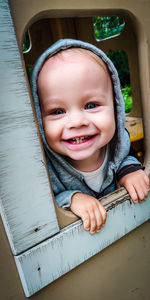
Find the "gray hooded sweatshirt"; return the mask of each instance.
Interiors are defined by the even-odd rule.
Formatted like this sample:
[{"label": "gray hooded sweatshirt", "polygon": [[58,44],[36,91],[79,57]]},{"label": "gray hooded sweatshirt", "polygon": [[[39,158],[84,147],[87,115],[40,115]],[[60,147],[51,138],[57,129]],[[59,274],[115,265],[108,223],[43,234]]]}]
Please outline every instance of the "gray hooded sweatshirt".
[{"label": "gray hooded sweatshirt", "polygon": [[[117,72],[113,64],[110,60],[101,50],[90,44],[78,40],[68,39],[63,39],[55,43],[42,54],[37,61],[34,67],[32,75],[32,83],[31,81],[33,99],[37,117],[37,119],[47,159],[48,169],[50,174],[51,182],[55,198],[59,206],[66,208],[70,206],[72,195],[77,192],[81,192],[98,198],[106,194],[115,190],[116,186],[116,179],[119,173],[124,175],[126,174],[142,168],[141,165],[137,159],[129,154],[130,148],[130,140],[128,132],[125,129],[125,123],[124,102],[120,88],[120,84]],[[81,48],[89,50],[93,52],[103,60],[106,65],[110,75],[113,87],[114,93],[115,116],[116,124],[116,129],[115,134],[109,145],[109,157],[106,174],[103,180],[103,183],[100,189],[99,193],[97,193],[90,188],[86,183],[83,175],[74,169],[67,161],[64,156],[53,151],[49,146],[46,140],[43,127],[37,87],[37,77],[43,65],[46,60],[60,51],[69,48]]]}]

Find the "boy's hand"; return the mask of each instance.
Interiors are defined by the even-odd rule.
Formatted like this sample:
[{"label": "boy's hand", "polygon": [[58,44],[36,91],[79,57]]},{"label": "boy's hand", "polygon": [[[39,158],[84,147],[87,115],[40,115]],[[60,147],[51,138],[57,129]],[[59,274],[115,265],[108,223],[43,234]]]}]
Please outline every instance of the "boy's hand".
[{"label": "boy's hand", "polygon": [[120,179],[119,184],[120,186],[124,186],[130,195],[134,203],[140,202],[146,199],[147,198],[149,189],[150,181],[148,177],[144,171],[142,170],[138,170],[136,171],[131,173],[124,176]]},{"label": "boy's hand", "polygon": [[92,234],[96,232],[99,232],[101,228],[105,224],[107,215],[105,208],[102,205],[97,199],[89,195],[81,193],[77,193],[72,196],[71,206],[70,207],[71,211],[81,218],[83,222],[84,229],[88,231]]}]

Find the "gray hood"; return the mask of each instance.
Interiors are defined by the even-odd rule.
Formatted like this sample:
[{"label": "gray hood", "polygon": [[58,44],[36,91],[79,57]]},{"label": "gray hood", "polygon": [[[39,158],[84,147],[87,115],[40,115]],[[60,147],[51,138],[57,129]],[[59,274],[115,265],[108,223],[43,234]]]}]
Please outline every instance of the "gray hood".
[{"label": "gray hood", "polygon": [[109,71],[113,86],[116,115],[116,132],[114,137],[110,143],[110,148],[111,156],[109,164],[109,169],[116,171],[118,168],[121,162],[128,154],[130,146],[130,141],[127,133],[124,129],[125,123],[124,102],[120,88],[120,83],[116,69],[113,64],[110,60],[101,50],[94,46],[88,43],[77,40],[69,39],[63,39],[58,41],[50,47],[40,56],[35,65],[33,70],[32,79],[32,91],[33,99],[37,117],[38,123],[44,146],[45,150],[47,154],[49,171],[54,180],[54,184],[57,185],[57,176],[52,176],[54,172],[50,169],[55,169],[55,175],[57,174],[61,178],[61,168],[63,168],[62,174],[67,171],[69,177],[72,174],[77,177],[79,176],[81,180],[81,175],[76,172],[66,161],[63,156],[56,153],[51,149],[47,143],[44,132],[43,128],[40,108],[39,104],[39,100],[37,90],[37,78],[40,71],[45,61],[50,57],[62,50],[70,48],[81,48],[89,50],[93,52],[102,59],[107,66]]}]

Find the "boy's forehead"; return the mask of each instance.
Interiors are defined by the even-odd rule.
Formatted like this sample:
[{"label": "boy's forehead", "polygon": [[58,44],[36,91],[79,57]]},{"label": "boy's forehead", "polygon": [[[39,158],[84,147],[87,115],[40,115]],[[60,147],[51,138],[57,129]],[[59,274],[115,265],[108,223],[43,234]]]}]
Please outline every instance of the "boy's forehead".
[{"label": "boy's forehead", "polygon": [[[111,77],[106,65],[102,60],[101,58],[96,55],[92,52],[91,51],[78,48],[74,48],[76,49],[70,49],[59,52],[53,56],[48,58],[43,65],[42,69],[39,73],[37,80],[37,86],[39,94],[42,97],[40,94],[44,91],[46,85],[50,83],[49,81],[54,82],[52,81],[57,82],[56,77],[57,75],[61,73],[61,70],[67,70],[68,66],[70,68],[71,64],[75,66],[79,66],[79,70],[84,73],[92,76],[92,73],[93,75],[93,80],[95,77],[95,72],[97,72],[96,69],[100,71],[98,77],[100,80],[101,85],[107,90],[113,90],[113,87]],[[71,77],[72,77],[74,73],[74,70],[72,74]],[[63,80],[63,77],[61,77],[61,80]],[[92,72],[93,69],[94,74]],[[91,70],[91,72],[88,71]],[[92,78],[91,81],[92,83]]]},{"label": "boy's forehead", "polygon": [[[86,52],[82,51],[73,51],[65,50],[49,58],[45,61],[37,79],[37,86],[39,94],[41,100],[46,90],[49,89],[49,92],[56,89],[57,85],[62,83],[64,79],[65,81],[72,80],[77,80],[77,78],[81,78],[80,85],[82,84],[85,88],[89,87],[89,83],[86,81],[90,80],[91,85],[96,86],[97,82],[99,84],[99,88],[103,87],[103,91],[110,91],[113,95],[113,89],[111,77],[106,66],[102,60],[91,51]],[[70,74],[68,80],[68,74]],[[71,72],[69,71],[74,70]],[[74,69],[69,69],[72,68]]]},{"label": "boy's forehead", "polygon": [[39,75],[45,71],[49,71],[51,67],[52,68],[54,67],[56,68],[60,66],[61,64],[74,63],[80,62],[82,63],[86,61],[87,66],[92,60],[92,62],[96,62],[99,66],[101,68],[109,75],[109,73],[106,65],[102,60],[102,59],[92,52],[88,50],[77,48],[72,48],[74,49],[70,49],[64,50],[59,52],[53,56],[48,58],[47,59],[44,63],[39,73]]}]

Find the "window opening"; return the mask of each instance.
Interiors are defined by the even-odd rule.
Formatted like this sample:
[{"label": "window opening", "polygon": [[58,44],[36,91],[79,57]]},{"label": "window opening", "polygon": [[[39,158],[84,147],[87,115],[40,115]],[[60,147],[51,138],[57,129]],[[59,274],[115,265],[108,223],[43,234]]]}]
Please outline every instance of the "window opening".
[{"label": "window opening", "polygon": [[22,47],[23,53],[28,53],[31,49],[32,46],[31,39],[30,35],[29,30],[28,30],[25,35],[23,45],[23,49]]},{"label": "window opening", "polygon": [[[127,128],[130,133],[131,142],[133,143],[138,140],[143,141],[142,119],[138,118],[135,120],[129,115],[132,110],[133,106],[132,95],[132,88],[130,84],[130,73],[128,61],[128,57],[125,51],[121,49],[114,52],[111,48],[106,54],[111,59],[115,66],[118,72],[120,80],[122,93],[124,100],[125,104],[125,108],[126,118],[131,120],[127,122]],[[25,53],[23,50],[26,67],[26,69],[29,81],[32,73],[32,69],[35,62],[40,53],[44,51],[50,44],[55,41],[47,39],[48,34],[44,35],[45,29],[50,27],[50,23],[49,20],[42,20],[34,25],[26,32],[23,45],[23,48],[29,46],[29,40],[31,46],[31,36],[33,45],[31,50]],[[92,17],[95,35],[95,38],[100,41],[100,35],[102,40],[117,36],[122,33],[125,26],[124,19],[117,16],[109,17],[111,16],[101,17]],[[142,163],[144,158],[143,146],[135,149]],[[141,125],[139,129],[139,121]]]},{"label": "window opening", "polygon": [[116,68],[117,69],[120,81],[122,94],[124,99],[125,105],[125,113],[127,114],[131,112],[132,108],[132,91],[130,83],[130,73],[128,61],[128,57],[125,51],[121,50],[113,51],[111,50],[107,53],[106,53],[109,58],[111,59]]},{"label": "window opening", "polygon": [[110,38],[117,36],[121,34],[125,26],[125,23],[123,19],[117,16],[105,16],[101,17],[99,16],[97,17],[93,17],[93,23],[95,39],[98,41],[104,40]]},{"label": "window opening", "polygon": [[[32,46],[31,38],[29,30],[28,30],[25,35],[22,47],[22,51],[24,55],[25,54],[29,52],[31,50]],[[33,67],[30,65],[26,65],[26,69],[29,81],[30,83],[30,80],[32,72]]]},{"label": "window opening", "polygon": [[[26,64],[26,69],[29,81],[30,83],[30,78],[32,73],[32,69],[35,61],[42,51],[43,52],[49,45],[49,44],[55,42],[52,40],[47,40],[47,36],[44,35],[45,29],[50,25],[49,20],[42,20],[40,23],[33,26],[27,32],[24,39],[23,48],[27,47],[26,48],[27,52],[23,51]],[[125,108],[126,118],[132,119],[130,118],[132,117],[127,115],[132,111],[133,106],[132,95],[132,88],[130,82],[130,73],[128,61],[128,57],[125,51],[121,49],[114,52],[111,48],[106,54],[112,61],[117,69],[120,80],[121,85],[121,89],[125,104]],[[95,39],[98,41],[101,41],[115,37],[119,35],[123,32],[125,25],[124,19],[117,16],[105,16],[99,17],[92,17],[93,23]],[[136,139],[143,140],[142,120],[138,118],[135,120],[130,120],[127,124],[131,123],[128,129],[129,132],[134,130],[133,134],[130,133],[132,144]],[[136,122],[141,122],[140,137],[141,138],[137,137],[137,132],[136,125],[133,126],[133,123],[138,123]],[[140,160],[142,152],[142,163],[143,161],[143,153],[140,146],[140,152],[138,146],[138,151],[136,148],[136,152],[140,155]],[[30,31],[32,38],[33,46],[30,52],[31,46],[31,42]],[[35,46],[36,44],[36,52],[35,50]]]}]

